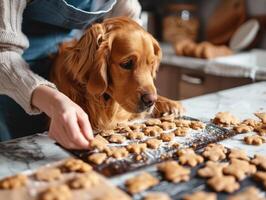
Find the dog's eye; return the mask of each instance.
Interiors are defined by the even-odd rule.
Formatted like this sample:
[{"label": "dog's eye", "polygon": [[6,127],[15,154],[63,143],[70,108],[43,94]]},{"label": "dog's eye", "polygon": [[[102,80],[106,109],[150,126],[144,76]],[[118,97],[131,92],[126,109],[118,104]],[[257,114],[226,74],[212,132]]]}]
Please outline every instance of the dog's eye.
[{"label": "dog's eye", "polygon": [[121,67],[125,69],[129,69],[128,70],[132,69],[134,65],[134,61],[131,59],[129,60],[127,60],[127,61],[120,64]]}]

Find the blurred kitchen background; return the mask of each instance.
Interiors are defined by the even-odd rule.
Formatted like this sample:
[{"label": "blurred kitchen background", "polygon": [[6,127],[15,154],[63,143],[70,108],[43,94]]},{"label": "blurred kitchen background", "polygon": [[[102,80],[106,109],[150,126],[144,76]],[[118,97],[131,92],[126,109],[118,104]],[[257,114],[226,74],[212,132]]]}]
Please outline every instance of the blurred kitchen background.
[{"label": "blurred kitchen background", "polygon": [[139,0],[143,8],[142,16],[141,16],[144,27],[159,40],[163,51],[163,56],[156,82],[159,94],[175,99],[183,99],[234,87],[266,79],[266,0],[170,0]]}]

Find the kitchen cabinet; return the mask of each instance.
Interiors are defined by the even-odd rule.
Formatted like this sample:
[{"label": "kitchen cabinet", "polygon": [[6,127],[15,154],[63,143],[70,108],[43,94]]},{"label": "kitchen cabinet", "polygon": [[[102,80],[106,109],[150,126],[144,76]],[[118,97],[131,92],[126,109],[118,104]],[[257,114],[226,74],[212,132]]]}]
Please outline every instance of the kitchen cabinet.
[{"label": "kitchen cabinet", "polygon": [[211,75],[205,73],[201,70],[183,68],[178,66],[179,67],[172,65],[162,64],[159,69],[155,83],[159,94],[167,97],[173,99],[184,99],[201,95],[205,94],[235,87],[251,83],[253,82],[251,78],[226,77]]}]

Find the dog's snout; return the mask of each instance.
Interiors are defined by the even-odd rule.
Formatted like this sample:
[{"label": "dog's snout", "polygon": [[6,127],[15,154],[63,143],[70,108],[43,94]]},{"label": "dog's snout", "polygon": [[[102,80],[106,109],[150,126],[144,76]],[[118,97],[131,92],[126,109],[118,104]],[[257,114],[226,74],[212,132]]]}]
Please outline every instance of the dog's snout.
[{"label": "dog's snout", "polygon": [[141,100],[142,102],[146,107],[150,107],[154,104],[157,99],[157,95],[155,94],[144,94],[141,96]]}]

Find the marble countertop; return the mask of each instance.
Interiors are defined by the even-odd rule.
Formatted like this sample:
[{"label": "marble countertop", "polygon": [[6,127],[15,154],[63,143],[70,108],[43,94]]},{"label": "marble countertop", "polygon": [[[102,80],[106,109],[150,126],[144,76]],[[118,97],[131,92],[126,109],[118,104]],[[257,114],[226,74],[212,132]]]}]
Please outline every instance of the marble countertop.
[{"label": "marble countertop", "polygon": [[[187,110],[186,115],[192,117],[204,120],[210,120],[218,111],[229,111],[241,119],[250,118],[255,118],[253,113],[259,111],[266,111],[266,81],[252,84],[215,93],[189,99],[182,101]],[[42,165],[71,156],[71,155],[57,145],[51,140],[45,134],[37,134],[27,137],[22,138],[0,143],[0,178],[6,176],[27,170],[34,169]],[[222,143],[229,148],[234,147],[242,148],[246,149],[249,155],[252,155],[258,153],[266,155],[266,144],[259,146],[251,146],[243,144],[241,140],[246,134],[242,134],[223,141]]]}]

